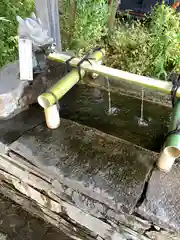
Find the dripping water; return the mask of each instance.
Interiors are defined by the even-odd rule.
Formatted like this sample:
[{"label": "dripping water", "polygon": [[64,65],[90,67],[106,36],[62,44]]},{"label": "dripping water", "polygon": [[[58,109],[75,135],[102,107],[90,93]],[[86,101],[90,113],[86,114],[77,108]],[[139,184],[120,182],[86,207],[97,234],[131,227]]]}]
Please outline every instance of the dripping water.
[{"label": "dripping water", "polygon": [[112,113],[111,112],[111,107],[112,109],[111,104],[111,97],[110,86],[110,82],[108,77],[106,78],[107,82],[108,96],[108,114]]},{"label": "dripping water", "polygon": [[148,126],[148,123],[145,121],[144,116],[144,88],[142,88],[142,89],[141,93],[142,91],[141,98],[141,106],[140,113],[140,117],[138,121],[138,124],[141,126]]},{"label": "dripping water", "polygon": [[114,107],[112,107],[111,93],[110,88],[110,82],[108,77],[106,77],[107,84],[108,96],[108,115],[117,115],[118,114],[120,110],[118,108]]},{"label": "dripping water", "polygon": [[142,88],[141,102],[141,108],[140,119],[140,123],[143,123],[144,121],[144,89]]}]

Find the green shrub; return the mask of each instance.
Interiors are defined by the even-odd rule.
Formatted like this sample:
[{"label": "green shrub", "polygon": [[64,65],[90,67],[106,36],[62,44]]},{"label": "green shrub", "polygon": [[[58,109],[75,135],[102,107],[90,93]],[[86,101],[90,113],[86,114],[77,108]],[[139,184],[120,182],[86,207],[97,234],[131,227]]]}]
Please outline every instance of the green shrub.
[{"label": "green shrub", "polygon": [[151,44],[151,37],[145,25],[139,21],[131,23],[126,22],[126,23],[122,22],[117,24],[116,28],[108,40],[107,53],[106,64],[112,67],[142,75],[150,75],[150,65],[152,61],[152,56],[149,55],[149,51]]},{"label": "green shrub", "polygon": [[63,40],[64,45],[66,49],[68,48],[73,50],[77,53],[82,53],[80,52],[88,51],[97,44],[97,42],[101,41],[103,37],[107,34],[108,9],[107,0],[77,0],[79,1],[71,0],[63,0],[63,15],[61,18],[61,24]]},{"label": "green shrub", "polygon": [[164,79],[166,79],[169,73],[172,71],[180,72],[180,14],[170,7],[164,3],[161,5],[157,5],[152,12],[152,14],[148,18],[146,22],[138,21],[131,23],[125,22],[117,23],[117,27],[113,34],[109,37],[108,46],[107,45],[108,56],[106,61],[108,65],[127,71],[143,75]]},{"label": "green shrub", "polygon": [[76,53],[82,53],[86,52],[98,43],[105,46],[107,53],[105,63],[109,66],[138,74],[157,78],[166,79],[169,73],[172,71],[180,72],[180,14],[163,2],[161,5],[156,5],[150,16],[146,17],[144,21],[125,20],[127,21],[116,21],[115,28],[111,31],[107,31],[107,25],[109,14],[108,5],[106,0],[67,0],[69,1],[63,0],[63,8],[64,14],[61,21],[63,41],[65,48],[75,50]]},{"label": "green shrub", "polygon": [[[180,13],[176,13],[173,9],[164,3],[155,7],[151,15],[145,19],[148,21],[117,21],[113,31],[107,31],[109,12],[108,0],[61,0],[63,13],[60,19],[61,23],[62,37],[62,41],[64,48],[74,50],[76,54],[80,55],[88,51],[98,44],[106,47],[107,52],[107,56],[105,60],[107,65],[127,71],[143,75],[164,79],[166,79],[168,74],[172,71],[180,72]],[[34,0],[23,0],[19,1],[7,0],[0,1],[0,25],[1,29],[0,36],[0,66],[1,66],[17,58],[17,27],[16,14],[27,18],[34,9]]]},{"label": "green shrub", "polygon": [[154,74],[158,77],[166,78],[168,72],[172,71],[173,69],[177,70],[179,68],[180,64],[179,58],[180,54],[180,14],[170,7],[163,4],[161,6],[155,7],[153,12],[151,16],[151,20],[149,28],[150,33],[152,37],[152,43],[151,52],[154,58],[152,65],[152,70]]},{"label": "green shrub", "polygon": [[17,30],[18,24],[16,20],[16,15],[19,15],[23,17],[27,17],[31,14],[30,13],[34,11],[34,0],[20,0],[16,1],[12,0],[4,0],[0,1],[0,18],[1,16],[0,23],[0,30],[1,28],[0,35],[0,66],[4,66],[3,65],[16,59],[18,51],[17,46]]}]

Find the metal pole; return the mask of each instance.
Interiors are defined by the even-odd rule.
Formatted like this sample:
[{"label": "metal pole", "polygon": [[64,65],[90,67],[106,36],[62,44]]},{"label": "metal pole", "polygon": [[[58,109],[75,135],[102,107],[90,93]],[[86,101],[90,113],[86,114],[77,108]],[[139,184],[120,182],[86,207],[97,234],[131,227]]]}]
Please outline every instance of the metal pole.
[{"label": "metal pole", "polygon": [[48,35],[52,38],[53,38],[56,45],[56,48],[58,52],[62,51],[61,41],[60,30],[59,17],[58,4],[58,0],[35,0],[36,11],[37,17],[41,20],[42,26],[42,27],[48,31]]}]

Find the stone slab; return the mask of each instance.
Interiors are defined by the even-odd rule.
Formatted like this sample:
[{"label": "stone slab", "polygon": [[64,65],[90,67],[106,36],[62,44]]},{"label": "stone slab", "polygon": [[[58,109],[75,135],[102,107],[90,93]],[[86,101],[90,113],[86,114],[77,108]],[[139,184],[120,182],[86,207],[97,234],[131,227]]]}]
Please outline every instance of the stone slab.
[{"label": "stone slab", "polygon": [[2,213],[0,216],[0,232],[5,233],[9,234],[8,235],[11,239],[15,237],[21,230],[25,226],[27,221],[28,221],[28,214],[25,212],[24,211],[22,215],[22,213],[20,207],[16,205],[12,204],[8,209],[7,211]]},{"label": "stone slab", "polygon": [[65,234],[56,228],[51,225],[46,223],[38,218],[33,217],[25,211],[17,204],[0,194],[0,240],[25,240],[23,239],[32,240],[48,240],[52,239],[71,240],[71,238],[66,236]]},{"label": "stone slab", "polygon": [[50,174],[56,179],[68,187],[91,197],[102,203],[106,204],[117,211],[132,212],[143,191],[144,185],[156,159],[157,155],[150,151],[141,148],[130,143],[85,126],[73,122],[68,120],[61,119],[61,126],[55,130],[50,130],[43,123],[27,132],[10,146],[13,151],[18,153],[29,161]]},{"label": "stone slab", "polygon": [[41,108],[38,106],[32,106],[31,108],[21,113],[10,119],[6,120],[0,120],[0,151],[3,151],[3,143],[4,145],[8,145],[10,144],[17,139],[25,132],[43,122],[44,122],[44,114],[42,108]]},{"label": "stone slab", "polygon": [[28,86],[28,81],[21,81],[19,78],[19,64],[18,62],[14,62],[8,64],[2,68],[0,70],[0,87],[1,85],[0,92],[0,118],[2,119],[11,117],[21,111],[22,111],[27,108],[26,104],[20,104],[19,101],[23,93],[25,87]]},{"label": "stone slab", "polygon": [[0,91],[0,95],[10,93],[8,92],[12,92],[17,89],[18,89],[21,84],[23,84],[23,83],[19,78],[19,62],[14,62],[6,65],[2,68],[0,70],[0,83],[1,87]]},{"label": "stone slab", "polygon": [[70,238],[64,234],[62,232],[61,234],[57,232],[57,229],[52,229],[54,228],[50,229],[49,230],[44,237],[43,240],[70,240]]},{"label": "stone slab", "polygon": [[174,231],[180,231],[180,180],[179,182],[180,176],[180,164],[176,163],[168,174],[155,170],[153,172],[149,182],[146,194],[144,201],[137,211],[140,214],[147,219],[160,226]]},{"label": "stone slab", "polygon": [[[6,65],[0,69],[0,87],[1,85],[0,92],[0,119],[7,119],[11,118],[27,109],[30,105],[37,102],[37,97],[61,78],[66,72],[66,68],[62,64],[58,64],[58,68],[60,72],[56,77],[51,74],[51,70],[49,70],[47,66],[42,73],[35,76],[33,82],[23,81],[19,80],[19,62],[15,61]],[[56,68],[57,63],[52,66]]]}]

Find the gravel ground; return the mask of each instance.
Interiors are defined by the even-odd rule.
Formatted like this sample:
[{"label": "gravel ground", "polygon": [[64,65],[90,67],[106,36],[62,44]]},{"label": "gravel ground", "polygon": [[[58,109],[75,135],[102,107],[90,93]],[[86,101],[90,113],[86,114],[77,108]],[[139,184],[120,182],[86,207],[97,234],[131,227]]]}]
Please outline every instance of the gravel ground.
[{"label": "gravel ground", "polygon": [[71,240],[71,239],[61,232],[52,226],[37,218],[33,217],[28,213],[23,210],[20,206],[14,203],[0,194],[0,240],[55,240]]}]

